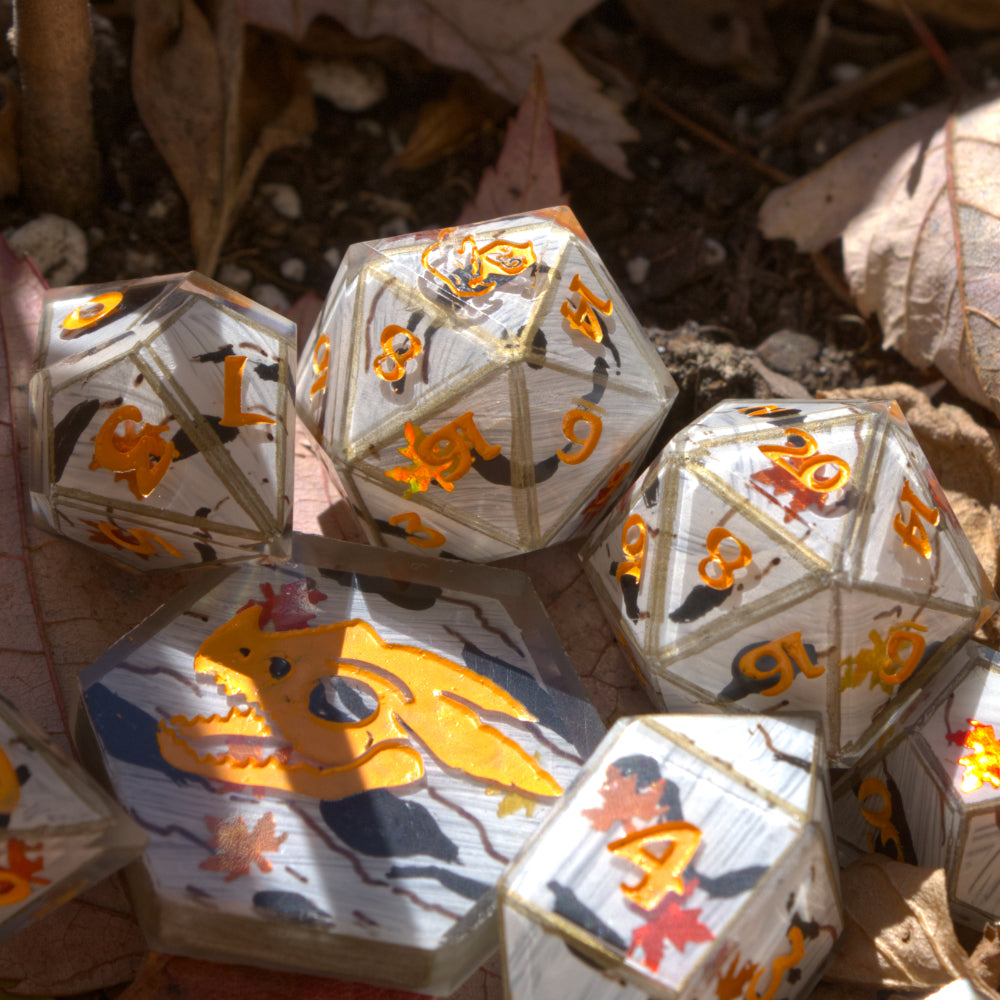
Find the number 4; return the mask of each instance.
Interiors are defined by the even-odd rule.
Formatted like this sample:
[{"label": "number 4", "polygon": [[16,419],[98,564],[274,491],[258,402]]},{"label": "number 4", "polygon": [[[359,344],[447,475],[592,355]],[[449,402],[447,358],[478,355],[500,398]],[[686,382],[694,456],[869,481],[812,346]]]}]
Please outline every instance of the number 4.
[{"label": "number 4", "polygon": [[901,512],[896,514],[893,524],[895,531],[901,538],[904,545],[912,548],[926,559],[931,559],[932,547],[921,518],[933,526],[938,524],[940,517],[940,511],[925,504],[918,498],[911,488],[908,480],[904,480],[904,484],[899,497],[900,504],[908,504],[911,508],[909,521],[904,523]]}]

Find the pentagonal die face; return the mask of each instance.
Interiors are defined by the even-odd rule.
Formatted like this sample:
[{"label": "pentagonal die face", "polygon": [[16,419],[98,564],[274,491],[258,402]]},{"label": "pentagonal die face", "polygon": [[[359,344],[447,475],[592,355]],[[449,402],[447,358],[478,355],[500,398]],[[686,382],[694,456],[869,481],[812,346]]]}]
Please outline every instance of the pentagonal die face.
[{"label": "pentagonal die face", "polygon": [[0,697],[0,938],[7,937],[136,857],[146,841],[141,831],[79,766],[71,761],[6,699]]},{"label": "pentagonal die face", "polygon": [[956,917],[974,927],[1000,918],[1000,859],[998,855],[996,819],[1000,796],[1000,654],[974,641],[957,654],[963,679],[939,694],[935,701],[886,748],[866,756],[837,787],[834,814],[837,834],[849,857],[860,851],[876,851],[901,861],[945,869],[950,901]]},{"label": "pentagonal die face", "polygon": [[294,324],[200,275],[192,274],[107,285],[60,289],[47,294],[31,391],[32,423],[32,506],[43,526],[92,546],[127,564],[143,569],[248,559],[262,552],[283,552],[292,509],[293,377],[296,353]]},{"label": "pentagonal die face", "polygon": [[638,465],[676,394],[676,387],[570,211],[560,208],[453,229],[392,238],[349,248],[306,349],[297,387],[302,417],[332,458],[339,480],[375,543],[398,548],[486,561],[561,541],[585,530],[638,471]]},{"label": "pentagonal die face", "polygon": [[524,576],[338,543],[318,543],[282,567],[247,567],[182,598],[84,672],[84,699],[112,785],[152,838],[134,883],[140,919],[154,947],[171,952],[288,968],[437,993],[450,993],[497,945],[492,912],[497,877],[576,773],[604,733]]},{"label": "pentagonal die face", "polygon": [[813,720],[797,718],[669,716],[621,720],[610,732],[574,785],[501,882],[503,952],[509,996],[517,1000],[535,1000],[560,995],[594,999],[637,1000],[644,997],[710,998],[766,995],[804,995],[818,976],[842,926],[825,775],[825,759]]},{"label": "pentagonal die face", "polygon": [[686,706],[743,711],[786,709],[820,712],[832,758],[841,762],[856,760],[996,605],[978,563],[920,449],[895,404],[809,400],[722,403],[674,438],[645,476],[611,512],[582,552],[589,576],[654,699],[674,709]]}]

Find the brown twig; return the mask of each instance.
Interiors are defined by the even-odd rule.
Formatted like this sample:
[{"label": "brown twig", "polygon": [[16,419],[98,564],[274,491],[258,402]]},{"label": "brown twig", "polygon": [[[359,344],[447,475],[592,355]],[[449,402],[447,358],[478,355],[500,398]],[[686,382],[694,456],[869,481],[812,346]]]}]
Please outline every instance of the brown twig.
[{"label": "brown twig", "polygon": [[948,83],[956,99],[969,90],[966,82],[932,32],[924,19],[911,5],[907,0],[897,0],[898,5],[915,33],[929,55],[938,66]]}]

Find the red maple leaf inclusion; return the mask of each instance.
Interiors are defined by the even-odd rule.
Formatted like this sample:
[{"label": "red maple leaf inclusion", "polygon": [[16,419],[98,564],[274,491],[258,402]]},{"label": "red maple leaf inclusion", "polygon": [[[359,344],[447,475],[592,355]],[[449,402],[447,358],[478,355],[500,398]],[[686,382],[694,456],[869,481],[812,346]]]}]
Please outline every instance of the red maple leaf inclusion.
[{"label": "red maple leaf inclusion", "polygon": [[[787,470],[778,466],[773,466],[754,473],[749,478],[763,495],[783,509],[785,513],[784,522],[798,518],[799,513],[806,511],[810,507],[815,508],[819,514],[823,512],[828,494],[808,488]],[[776,498],[786,493],[791,494],[787,507]]]},{"label": "red maple leaf inclusion", "polygon": [[633,772],[624,777],[615,764],[610,764],[606,772],[606,781],[599,790],[604,803],[596,808],[582,810],[581,815],[587,819],[595,830],[607,831],[617,822],[621,822],[626,833],[631,833],[636,827],[635,820],[641,820],[644,827],[667,812],[667,807],[659,804],[665,783],[663,779],[652,782],[639,793],[636,789],[638,775]]},{"label": "red maple leaf inclusion", "polygon": [[629,952],[630,956],[641,949],[643,953],[643,963],[653,972],[657,972],[664,953],[664,943],[668,940],[676,950],[683,952],[688,944],[706,942],[714,939],[714,933],[699,920],[701,908],[686,909],[680,904],[689,897],[697,883],[696,878],[686,884],[684,896],[679,898],[676,894],[668,894],[655,910],[651,911],[649,921],[633,932]]},{"label": "red maple leaf inclusion", "polygon": [[306,628],[310,620],[316,617],[315,607],[322,601],[327,600],[327,595],[310,588],[307,580],[299,580],[281,585],[280,593],[275,593],[269,582],[260,585],[265,600],[250,600],[239,611],[256,605],[262,608],[259,624],[262,628],[273,620],[275,631],[283,631]]}]

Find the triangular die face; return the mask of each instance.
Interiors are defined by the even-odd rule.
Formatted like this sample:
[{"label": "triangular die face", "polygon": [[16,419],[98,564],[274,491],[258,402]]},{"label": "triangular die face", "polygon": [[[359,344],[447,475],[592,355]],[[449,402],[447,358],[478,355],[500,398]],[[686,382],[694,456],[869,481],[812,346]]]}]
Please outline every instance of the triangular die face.
[{"label": "triangular die face", "polygon": [[648,439],[662,421],[666,409],[656,396],[629,393],[606,385],[605,380],[592,377],[578,378],[561,371],[521,364],[517,370],[525,392],[521,410],[530,422],[531,459],[539,529],[543,537],[566,519],[571,509],[599,490],[621,463],[622,452],[629,452],[638,439]]},{"label": "triangular die face", "polygon": [[761,616],[762,608],[781,600],[791,587],[815,589],[823,584],[818,580],[811,587],[807,579],[817,568],[798,559],[792,549],[761,528],[759,517],[749,518],[725,500],[683,467],[677,476],[670,520],[664,523],[663,551],[656,567],[662,575],[662,591],[656,605],[656,648],[662,656],[680,643],[686,648],[700,637],[708,638],[720,628],[735,628],[738,621]]},{"label": "triangular die face", "polygon": [[983,576],[973,552],[926,458],[907,433],[890,424],[868,486],[858,542],[852,549],[854,576],[861,581],[880,582],[904,592],[919,593],[975,609],[981,608],[987,598],[982,587]]},{"label": "triangular die face", "polygon": [[489,366],[502,360],[502,351],[492,349],[502,343],[502,330],[491,324],[490,328],[462,326],[454,323],[446,312],[430,306],[427,300],[388,274],[380,262],[363,270],[357,290],[360,299],[352,317],[342,317],[351,324],[341,335],[348,341],[341,350],[351,352],[346,364],[337,370],[338,399],[344,399],[343,433],[339,448],[352,457],[375,440],[383,440],[388,428],[394,428],[452,394],[461,394],[470,384],[480,379]]},{"label": "triangular die face", "polygon": [[398,493],[401,502],[419,511],[427,506],[472,527],[487,526],[487,532],[516,543],[530,528],[526,504],[529,491],[513,483],[518,454],[525,447],[510,414],[510,373],[500,368],[480,385],[419,421],[407,421],[400,434],[369,459],[356,462],[355,467],[370,479]]},{"label": "triangular die face", "polygon": [[794,426],[765,425],[751,434],[720,439],[708,435],[702,442],[704,450],[697,463],[720,482],[735,506],[747,506],[759,518],[765,519],[773,530],[787,537],[807,558],[810,553],[824,565],[834,566],[865,490],[863,457],[870,420],[851,419],[838,423],[802,420]]},{"label": "triangular die face", "polygon": [[593,250],[577,239],[570,239],[564,248],[557,273],[539,317],[546,363],[586,373],[595,370],[610,387],[621,384],[671,401],[676,394],[676,387],[608,271]]},{"label": "triangular die face", "polygon": [[908,700],[915,688],[923,684],[923,676],[932,663],[940,659],[936,650],[968,621],[953,614],[913,602],[900,601],[898,593],[886,596],[864,588],[840,589],[841,627],[839,646],[841,744],[855,754],[860,753],[882,725],[880,715],[891,701]]}]

